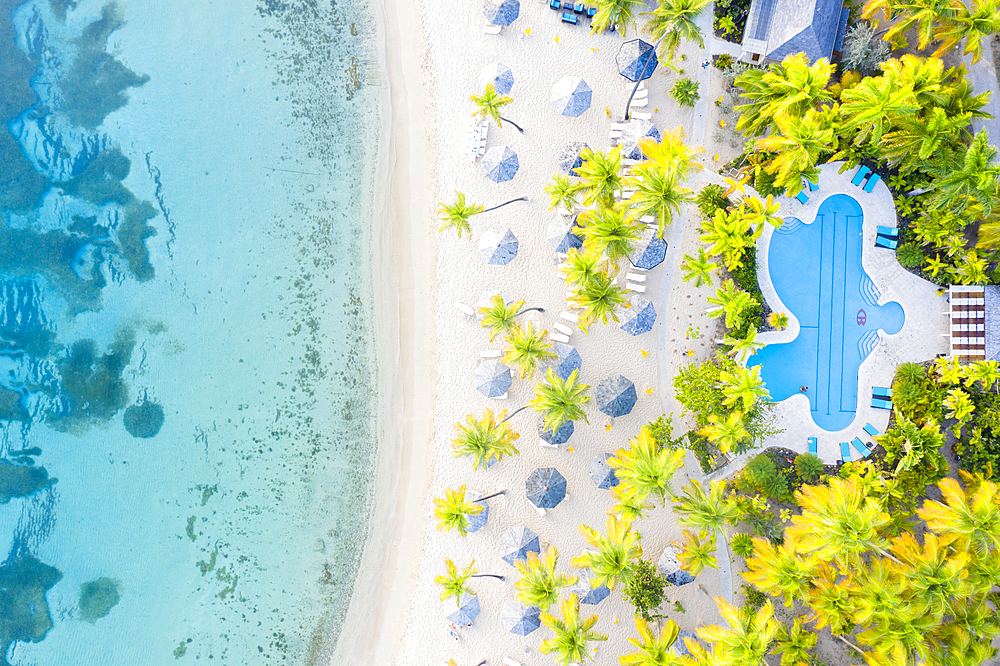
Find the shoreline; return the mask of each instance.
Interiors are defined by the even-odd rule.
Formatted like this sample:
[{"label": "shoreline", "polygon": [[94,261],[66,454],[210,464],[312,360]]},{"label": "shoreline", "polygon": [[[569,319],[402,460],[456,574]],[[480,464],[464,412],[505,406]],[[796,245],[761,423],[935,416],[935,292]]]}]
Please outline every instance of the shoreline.
[{"label": "shoreline", "polygon": [[375,483],[369,529],[348,610],[328,663],[394,663],[404,638],[398,630],[398,609],[408,609],[421,557],[425,514],[423,506],[433,467],[431,428],[436,396],[425,387],[436,386],[434,335],[435,238],[420,222],[431,204],[434,177],[429,175],[424,81],[419,63],[423,42],[422,31],[405,28],[421,25],[419,3],[381,0],[373,5],[378,66],[387,79],[379,102],[384,105],[375,188],[388,188],[388,197],[375,201],[373,239],[373,274],[379,386],[378,407],[379,431]]}]

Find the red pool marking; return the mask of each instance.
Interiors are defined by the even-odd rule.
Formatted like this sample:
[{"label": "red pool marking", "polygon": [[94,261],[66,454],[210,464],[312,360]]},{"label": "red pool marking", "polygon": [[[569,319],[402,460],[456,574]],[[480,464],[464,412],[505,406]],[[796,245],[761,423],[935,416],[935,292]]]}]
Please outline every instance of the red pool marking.
[{"label": "red pool marking", "polygon": [[864,326],[866,322],[867,318],[866,312],[862,309],[860,309],[857,314],[856,321],[859,326]]}]

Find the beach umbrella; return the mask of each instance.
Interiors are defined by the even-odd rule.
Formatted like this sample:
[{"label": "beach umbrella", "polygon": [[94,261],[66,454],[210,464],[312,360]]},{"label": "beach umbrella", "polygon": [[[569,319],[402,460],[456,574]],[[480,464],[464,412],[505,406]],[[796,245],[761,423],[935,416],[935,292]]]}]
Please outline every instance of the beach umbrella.
[{"label": "beach umbrella", "polygon": [[592,460],[590,468],[590,476],[599,489],[609,489],[618,485],[619,481],[613,468],[606,461],[614,455],[606,452],[599,455]]},{"label": "beach umbrella", "polygon": [[509,598],[503,605],[501,613],[501,620],[509,632],[520,636],[526,636],[540,627],[540,607],[526,607],[514,598]]},{"label": "beach umbrella", "polygon": [[464,593],[459,598],[457,606],[454,599],[448,599],[442,602],[442,605],[446,619],[459,626],[471,625],[480,612],[480,606],[478,598],[476,595]]},{"label": "beach umbrella", "polygon": [[479,361],[473,374],[474,382],[476,389],[488,398],[494,398],[504,395],[512,384],[510,368],[494,359]]},{"label": "beach umbrella", "polygon": [[690,639],[695,642],[700,643],[695,633],[684,630],[679,630],[677,638],[671,647],[673,653],[679,656],[685,656],[689,657],[693,656],[690,652],[687,647],[686,639]]},{"label": "beach umbrella", "polygon": [[550,99],[553,105],[562,116],[577,117],[589,109],[591,104],[592,90],[588,84],[580,77],[566,76],[561,79],[553,86]]},{"label": "beach umbrella", "polygon": [[505,0],[499,1],[487,0],[484,4],[484,12],[487,23],[491,25],[508,26],[519,17],[520,4],[518,0]]},{"label": "beach umbrella", "polygon": [[611,376],[600,381],[595,391],[595,400],[600,411],[612,417],[624,416],[630,413],[637,400],[637,396],[634,383],[620,374]]},{"label": "beach umbrella", "polygon": [[492,82],[497,93],[501,95],[507,95],[511,90],[514,83],[514,78],[510,68],[498,62],[494,62],[487,65],[481,70],[478,81],[480,90],[485,90],[488,84]]},{"label": "beach umbrella", "polygon": [[519,163],[517,154],[507,146],[497,146],[487,150],[481,161],[484,172],[487,178],[497,183],[506,182],[512,180],[518,171]]},{"label": "beach umbrella", "polygon": [[640,147],[640,139],[647,138],[652,139],[658,142],[662,139],[657,127],[648,121],[639,119],[630,119],[622,129],[619,143],[621,147],[621,156],[628,159],[639,160],[647,159]]},{"label": "beach umbrella", "polygon": [[537,468],[526,480],[526,496],[536,507],[546,509],[555,508],[566,496],[566,478],[553,467]]},{"label": "beach umbrella", "polygon": [[544,429],[544,417],[539,417],[538,424],[541,439],[552,445],[558,445],[567,442],[575,430],[574,421],[566,421],[557,429],[554,431]]},{"label": "beach umbrella", "polygon": [[560,377],[563,381],[567,381],[572,371],[581,369],[582,359],[575,347],[564,343],[556,342],[553,346],[553,352],[558,356],[547,364],[551,367],[556,375]]},{"label": "beach umbrella", "polygon": [[562,253],[568,253],[570,249],[578,249],[582,247],[582,239],[572,231],[576,228],[574,222],[561,218],[557,218],[549,222],[546,233],[546,239],[555,252]]},{"label": "beach umbrella", "polygon": [[479,498],[483,496],[482,493],[470,492],[470,500],[474,503],[482,506],[484,510],[476,514],[468,516],[468,524],[466,529],[467,533],[472,533],[476,532],[486,525],[489,514],[489,504],[485,501],[479,501]]},{"label": "beach umbrella", "polygon": [[678,569],[678,570],[666,576],[666,580],[675,586],[681,586],[692,582],[696,579],[690,573],[682,569]]},{"label": "beach umbrella", "polygon": [[539,537],[526,526],[510,527],[502,536],[499,543],[499,552],[501,559],[513,566],[515,561],[526,560],[528,552],[540,553]]},{"label": "beach umbrella", "polygon": [[567,591],[568,594],[576,594],[581,604],[596,605],[605,599],[610,595],[610,589],[604,585],[593,587],[591,582],[592,576],[590,569],[584,569],[580,571],[577,583],[569,587]]},{"label": "beach umbrella", "polygon": [[581,153],[584,148],[589,148],[585,142],[574,141],[565,146],[559,155],[558,164],[561,170],[576,178],[581,175],[575,170],[583,165],[583,160]]},{"label": "beach umbrella", "polygon": [[654,46],[641,39],[635,39],[624,42],[621,46],[616,56],[616,64],[621,75],[632,82],[636,82],[650,78],[658,65],[658,61]]},{"label": "beach umbrella", "polygon": [[638,336],[651,330],[656,319],[656,312],[652,302],[650,300],[636,294],[631,300],[631,306],[629,310],[631,317],[624,322],[619,328],[634,336]]},{"label": "beach umbrella", "polygon": [[663,262],[665,258],[667,247],[667,243],[661,238],[653,232],[649,232],[650,238],[643,244],[639,244],[629,257],[631,262],[634,267],[645,270],[649,270]]},{"label": "beach umbrella", "polygon": [[502,232],[496,228],[490,228],[482,234],[479,245],[479,251],[488,264],[503,266],[508,264],[517,256],[518,248],[518,240],[509,228]]}]

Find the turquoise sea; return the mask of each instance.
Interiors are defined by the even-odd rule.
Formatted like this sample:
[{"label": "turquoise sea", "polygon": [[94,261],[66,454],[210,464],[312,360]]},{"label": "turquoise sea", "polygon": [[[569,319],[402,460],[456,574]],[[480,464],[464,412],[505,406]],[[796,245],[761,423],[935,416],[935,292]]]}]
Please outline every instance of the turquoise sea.
[{"label": "turquoise sea", "polygon": [[0,665],[314,664],[329,653],[347,609],[370,515],[377,430],[372,277],[376,163],[381,127],[373,18],[363,0],[0,0],[0,461]]}]

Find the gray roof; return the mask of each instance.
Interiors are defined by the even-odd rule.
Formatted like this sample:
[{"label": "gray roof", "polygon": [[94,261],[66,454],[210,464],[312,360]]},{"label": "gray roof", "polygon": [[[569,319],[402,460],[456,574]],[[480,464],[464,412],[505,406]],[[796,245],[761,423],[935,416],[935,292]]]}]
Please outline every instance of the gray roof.
[{"label": "gray roof", "polygon": [[984,287],[985,307],[985,355],[987,360],[1000,360],[1000,286],[990,285]]},{"label": "gray roof", "polygon": [[840,29],[844,0],[753,0],[744,34],[743,47],[745,51],[763,54],[765,58],[779,61],[789,54],[804,52],[813,63],[820,58],[830,58]]}]

